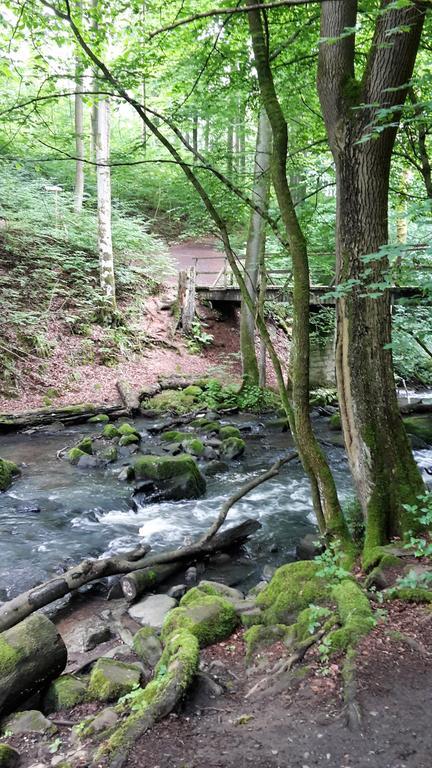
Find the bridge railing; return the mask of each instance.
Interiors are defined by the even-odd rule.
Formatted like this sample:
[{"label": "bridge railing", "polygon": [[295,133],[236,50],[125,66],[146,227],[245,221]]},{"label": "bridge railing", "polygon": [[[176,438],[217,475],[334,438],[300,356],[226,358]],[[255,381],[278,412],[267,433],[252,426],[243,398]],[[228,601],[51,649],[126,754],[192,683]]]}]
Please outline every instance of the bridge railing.
[{"label": "bridge railing", "polygon": [[[215,256],[195,257],[194,262],[197,286],[213,288],[238,288],[238,282],[226,257],[222,256]],[[291,278],[292,274],[291,270],[287,269],[266,269],[266,283],[267,287],[281,287]],[[245,258],[237,258],[238,267],[244,273],[245,265]],[[214,262],[214,266],[210,264],[206,262]]]}]

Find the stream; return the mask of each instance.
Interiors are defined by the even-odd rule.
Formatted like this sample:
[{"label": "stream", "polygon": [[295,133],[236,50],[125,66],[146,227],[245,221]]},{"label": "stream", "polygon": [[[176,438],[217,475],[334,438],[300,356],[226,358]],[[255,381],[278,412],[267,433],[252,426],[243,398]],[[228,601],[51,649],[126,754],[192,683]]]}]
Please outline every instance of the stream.
[{"label": "stream", "polygon": [[[0,456],[21,465],[22,475],[7,492],[0,494],[0,602],[6,600],[89,556],[96,557],[133,549],[140,539],[150,543],[154,550],[179,546],[203,532],[211,523],[224,500],[240,484],[262,472],[292,447],[291,435],[270,424],[274,416],[254,417],[244,414],[228,418],[242,430],[247,446],[243,458],[230,462],[227,472],[207,478],[207,493],[198,500],[150,503],[133,512],[130,503],[131,485],[116,478],[119,469],[133,460],[126,452],[116,463],[99,469],[81,469],[57,457],[57,452],[76,443],[82,436],[99,434],[102,426],[88,424],[63,428],[59,425],[23,433],[11,433],[0,437]],[[298,461],[285,466],[279,476],[259,487],[234,506],[227,521],[233,524],[250,517],[257,518],[263,526],[239,554],[212,573],[206,570],[206,577],[223,578],[228,583],[249,586],[261,579],[264,566],[275,566],[294,558],[296,545],[301,537],[316,530],[308,483]],[[324,445],[342,501],[352,495],[352,486],[340,433],[330,431],[328,418],[313,412],[315,431]],[[147,432],[153,421],[138,417],[133,422],[142,435],[141,452],[162,452],[157,439]],[[432,448],[414,452],[419,465],[425,469],[432,467]]]}]

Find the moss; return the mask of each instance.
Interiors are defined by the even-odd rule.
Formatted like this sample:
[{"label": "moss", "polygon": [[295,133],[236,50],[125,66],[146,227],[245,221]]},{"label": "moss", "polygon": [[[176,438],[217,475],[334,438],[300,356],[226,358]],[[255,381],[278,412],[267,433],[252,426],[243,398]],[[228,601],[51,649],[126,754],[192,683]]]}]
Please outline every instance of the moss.
[{"label": "moss", "polygon": [[192,438],[190,437],[186,440],[182,440],[182,446],[185,452],[192,455],[199,457],[204,453],[205,447],[202,441],[197,438]]},{"label": "moss", "polygon": [[13,462],[5,459],[0,459],[0,491],[4,491],[8,489],[12,482],[13,478],[20,475],[21,471],[17,465]]},{"label": "moss", "polygon": [[432,416],[428,414],[414,416],[403,418],[404,425],[406,430],[409,435],[413,435],[421,439],[428,444],[432,444]]},{"label": "moss", "polygon": [[198,397],[202,394],[203,390],[200,386],[194,385],[190,385],[184,389],[183,392],[184,395],[194,397],[192,398],[196,398]]},{"label": "moss", "polygon": [[119,441],[119,446],[127,446],[131,444],[136,444],[140,442],[140,437],[136,434],[128,434],[122,436]]},{"label": "moss", "polygon": [[117,699],[133,690],[138,685],[140,677],[140,672],[136,666],[107,658],[100,658],[96,663],[91,673],[88,690],[88,697],[93,700],[106,701]]},{"label": "moss", "polygon": [[85,453],[89,455],[93,455],[93,442],[92,438],[90,436],[86,437],[85,437],[81,440],[78,442],[76,447],[78,448]]},{"label": "moss", "polygon": [[330,423],[329,421],[330,429],[334,431],[338,431],[342,429],[341,418],[340,413],[334,413],[330,418]]},{"label": "moss", "polygon": [[115,462],[118,457],[117,447],[114,445],[107,447],[100,452],[100,459],[101,457],[104,461],[111,462]]},{"label": "moss", "polygon": [[113,439],[121,436],[119,431],[115,426],[111,424],[107,424],[104,428],[102,433],[103,434],[101,435],[107,439]]},{"label": "moss", "polygon": [[191,438],[191,433],[184,432],[172,430],[172,431],[163,432],[160,437],[161,441],[166,442],[180,443],[184,440]]},{"label": "moss", "polygon": [[203,427],[201,431],[206,432],[204,433],[209,434],[213,432],[219,432],[221,426],[219,421],[209,421],[211,422],[207,422],[205,426]]},{"label": "moss", "polygon": [[201,647],[213,644],[228,637],[234,630],[238,624],[239,620],[235,610],[231,603],[219,596],[206,594],[197,588],[193,588],[180,600],[180,606],[169,613],[164,623],[162,634],[163,639],[167,638],[174,630],[186,630],[196,637]]},{"label": "moss", "polygon": [[224,440],[233,437],[237,438],[241,438],[240,430],[236,427],[229,425],[219,428],[219,435],[220,439]]},{"label": "moss", "polygon": [[87,421],[89,422],[87,423],[105,424],[109,422],[109,416],[106,414],[101,414],[103,413],[90,417]]},{"label": "moss", "polygon": [[136,435],[139,437],[139,433],[137,432],[136,428],[131,425],[128,423],[122,423],[118,428],[118,433],[123,436]]},{"label": "moss", "polygon": [[289,628],[283,624],[279,624],[267,626],[256,624],[247,629],[244,635],[244,640],[246,644],[246,661],[249,662],[256,651],[263,647],[270,645],[285,638],[289,632]]},{"label": "moss", "polygon": [[194,397],[186,394],[181,390],[165,390],[146,401],[146,408],[148,408],[163,412],[168,411],[176,413],[186,413],[191,410],[194,404]]},{"label": "moss", "polygon": [[191,456],[184,454],[175,457],[167,456],[159,456],[147,455],[141,456],[134,462],[134,473],[136,478],[141,479],[164,480],[180,474],[190,472],[200,474],[195,460]]},{"label": "moss", "polygon": [[234,437],[230,437],[223,440],[222,444],[220,448],[220,453],[221,457],[225,457],[230,459],[239,457],[244,453],[246,445],[244,440],[240,438]]},{"label": "moss", "polygon": [[0,768],[16,768],[14,767],[19,764],[20,758],[18,751],[13,748],[7,744],[0,744]]},{"label": "moss", "polygon": [[4,638],[0,636],[0,677],[4,678],[11,673],[19,662],[21,657],[19,652],[10,645]]},{"label": "moss", "polygon": [[77,464],[80,458],[88,455],[77,447],[73,447],[75,448],[70,449],[68,453],[68,457],[69,461],[73,464]]},{"label": "moss", "polygon": [[329,586],[323,578],[317,576],[317,572],[321,569],[321,565],[313,561],[301,561],[287,564],[277,569],[269,584],[257,597],[256,604],[263,609],[263,624],[276,624],[280,623],[291,624],[299,612],[310,605],[329,598]]},{"label": "moss", "polygon": [[327,637],[329,646],[332,652],[355,647],[363,636],[369,633],[371,629],[376,625],[369,602],[365,594],[353,580],[348,579],[343,581],[332,589],[332,596],[336,602],[339,616],[342,624],[341,628],[329,633]]},{"label": "moss", "polygon": [[84,701],[86,697],[86,687],[85,683],[72,675],[63,675],[52,683],[48,690],[44,703],[44,707],[47,712],[55,712],[64,709],[69,709]]},{"label": "moss", "polygon": [[387,599],[397,599],[409,602],[418,603],[432,603],[432,591],[427,590],[419,587],[397,587],[392,589],[386,594]]}]

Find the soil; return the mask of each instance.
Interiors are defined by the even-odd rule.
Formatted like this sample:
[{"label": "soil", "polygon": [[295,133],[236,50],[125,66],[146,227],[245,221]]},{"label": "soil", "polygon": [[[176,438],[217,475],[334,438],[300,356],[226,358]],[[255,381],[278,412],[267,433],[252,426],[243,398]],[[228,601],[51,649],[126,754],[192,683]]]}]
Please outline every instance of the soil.
[{"label": "soil", "polygon": [[[243,768],[251,766],[262,768],[308,768],[329,766],[336,768],[430,768],[432,744],[430,721],[432,681],[432,611],[424,606],[395,601],[384,607],[377,605],[377,626],[359,645],[356,662],[356,705],[362,717],[358,727],[348,727],[343,698],[342,657],[324,663],[315,645],[307,652],[302,663],[289,671],[274,671],[290,653],[280,641],[256,654],[252,667],[246,665],[243,630],[238,630],[229,640],[202,650],[200,667],[218,686],[203,684],[202,679],[190,690],[179,710],[171,714],[137,742],[128,759],[127,768]],[[21,752],[21,768],[28,768],[36,763],[52,765],[48,748],[54,738],[34,736],[8,738]],[[59,730],[58,735],[64,748],[70,740],[70,728],[61,722],[76,723],[96,710],[95,705],[81,705],[70,712],[58,714]]]}]

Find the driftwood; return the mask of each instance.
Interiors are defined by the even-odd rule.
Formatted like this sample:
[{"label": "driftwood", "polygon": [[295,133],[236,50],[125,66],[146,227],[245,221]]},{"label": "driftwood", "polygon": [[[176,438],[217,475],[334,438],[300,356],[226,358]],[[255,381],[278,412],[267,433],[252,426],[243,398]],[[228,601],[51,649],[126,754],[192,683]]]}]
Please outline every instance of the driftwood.
[{"label": "driftwood", "polygon": [[127,381],[123,380],[116,381],[116,386],[119,393],[122,401],[124,405],[131,415],[134,415],[138,413],[140,409],[140,405],[139,394]]},{"label": "driftwood", "polygon": [[65,645],[54,624],[44,614],[34,614],[0,635],[0,643],[3,659],[0,665],[0,716],[7,714],[37,691],[44,687],[61,674],[67,663],[67,651]]},{"label": "driftwood", "polygon": [[7,432],[27,428],[48,425],[55,421],[60,421],[66,424],[73,424],[84,422],[89,418],[97,414],[105,414],[116,418],[127,415],[127,411],[123,406],[115,405],[108,406],[93,404],[83,404],[72,406],[65,406],[55,409],[48,407],[26,411],[19,414],[0,414],[0,432]]},{"label": "driftwood", "polygon": [[[160,583],[177,571],[184,564],[181,561],[154,568],[147,568],[137,571],[128,574],[121,579],[121,583],[125,597],[129,601],[136,599],[139,595]],[[261,527],[259,522],[251,520],[228,529],[201,542],[202,549],[199,554],[206,555],[211,554],[215,552],[227,550],[239,545],[260,527]]]}]

